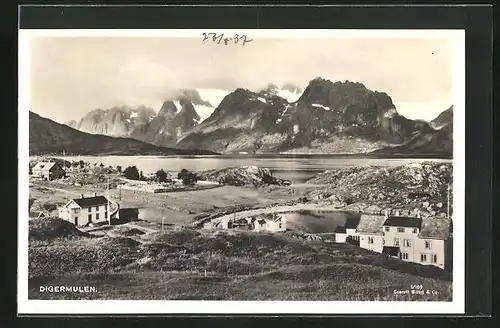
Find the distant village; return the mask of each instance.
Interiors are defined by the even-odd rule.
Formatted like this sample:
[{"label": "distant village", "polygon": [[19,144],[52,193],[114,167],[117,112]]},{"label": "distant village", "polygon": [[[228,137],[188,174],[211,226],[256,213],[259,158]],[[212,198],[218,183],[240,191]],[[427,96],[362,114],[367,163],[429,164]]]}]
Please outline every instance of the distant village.
[{"label": "distant village", "polygon": [[[332,243],[347,243],[391,257],[399,258],[404,261],[436,266],[443,269],[450,267],[452,262],[452,234],[451,230],[447,235],[427,235],[422,230],[422,217],[401,216],[399,210],[386,210],[384,215],[379,216],[362,214],[355,218],[348,218],[343,226],[339,226],[330,234]],[[94,194],[90,196],[82,195],[78,198],[70,199],[58,209],[58,215],[60,219],[70,222],[76,226],[90,226],[106,224],[117,224],[123,221],[120,216],[120,204],[103,195]],[[239,218],[227,216],[220,220],[209,221],[204,225],[204,229],[213,230],[228,230],[233,229],[260,232],[280,233],[288,231],[286,216],[282,213],[273,213]],[[39,162],[32,169],[32,177],[44,180],[52,180],[64,178],[66,174],[65,170],[55,162]],[[30,212],[30,218],[42,218],[47,215],[42,212]],[[137,213],[130,215],[125,221],[137,220]],[[171,181],[171,177],[167,176],[167,181]],[[135,186],[129,186],[132,190]]]}]

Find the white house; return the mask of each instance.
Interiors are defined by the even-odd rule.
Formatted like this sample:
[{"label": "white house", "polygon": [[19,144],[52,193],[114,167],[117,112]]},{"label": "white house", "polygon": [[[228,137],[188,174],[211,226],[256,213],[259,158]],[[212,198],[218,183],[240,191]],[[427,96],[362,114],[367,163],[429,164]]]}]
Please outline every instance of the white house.
[{"label": "white house", "polygon": [[94,196],[85,198],[83,194],[80,198],[73,199],[67,202],[66,204],[59,208],[59,218],[70,222],[77,226],[85,226],[91,223],[103,223],[108,221],[110,216],[117,214],[119,210],[119,206],[113,209],[110,209],[110,202],[105,196],[97,196],[94,192]]},{"label": "white house", "polygon": [[282,231],[286,231],[287,227],[287,220],[282,216],[273,213],[272,215],[265,215],[254,218],[255,220],[252,219],[252,224],[251,226],[252,230],[259,232],[260,231],[278,232]]},{"label": "white house", "polygon": [[[397,210],[394,216],[389,216],[387,212],[385,216],[376,217],[372,216],[362,216],[355,233],[346,227],[338,227],[335,233],[335,241],[340,243],[345,242],[349,242],[358,245],[357,240],[360,247],[391,256],[400,258],[401,260],[418,263],[425,265],[433,265],[444,269],[447,262],[447,251],[446,238],[433,237],[427,236],[421,233],[422,219],[419,217],[408,217],[400,216]],[[371,224],[371,229],[365,228]],[[369,221],[368,225],[363,221]]]}]

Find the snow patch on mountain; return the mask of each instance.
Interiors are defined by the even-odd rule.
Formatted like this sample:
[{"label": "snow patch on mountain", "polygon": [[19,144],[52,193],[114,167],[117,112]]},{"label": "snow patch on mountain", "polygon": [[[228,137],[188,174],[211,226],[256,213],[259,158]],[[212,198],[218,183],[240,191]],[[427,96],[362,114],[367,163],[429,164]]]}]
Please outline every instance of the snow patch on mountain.
[{"label": "snow patch on mountain", "polygon": [[384,117],[387,118],[391,118],[397,114],[397,110],[394,108],[391,109],[384,114]]},{"label": "snow patch on mountain", "polygon": [[257,99],[262,102],[265,103],[267,103],[266,99],[261,97],[258,97]]},{"label": "snow patch on mountain", "polygon": [[300,98],[301,94],[300,92],[295,93],[287,90],[282,89],[278,89],[280,90],[277,90],[277,95],[282,98],[286,99],[287,101],[291,103],[295,102]]},{"label": "snow patch on mountain", "polygon": [[181,108],[182,110],[182,105],[181,105],[179,100],[175,100],[174,103],[175,108],[176,106],[176,108],[178,112]]}]

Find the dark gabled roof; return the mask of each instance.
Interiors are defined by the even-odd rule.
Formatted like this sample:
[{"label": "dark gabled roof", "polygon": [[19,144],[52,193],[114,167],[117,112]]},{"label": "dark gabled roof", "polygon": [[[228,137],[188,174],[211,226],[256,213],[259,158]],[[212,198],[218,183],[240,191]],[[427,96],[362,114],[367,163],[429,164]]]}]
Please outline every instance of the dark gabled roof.
[{"label": "dark gabled roof", "polygon": [[346,233],[346,228],[343,226],[337,226],[335,230],[333,231],[336,233]]},{"label": "dark gabled roof", "polygon": [[102,205],[107,204],[108,202],[107,198],[103,196],[94,196],[96,197],[81,198],[77,198],[72,200],[76,203],[81,207],[86,207]]},{"label": "dark gabled roof", "polygon": [[360,218],[350,217],[352,218],[347,218],[345,225],[344,224],[345,229],[356,229],[359,224],[360,220]]},{"label": "dark gabled roof", "polygon": [[382,252],[382,254],[393,256],[398,256],[400,251],[400,249],[399,247],[389,246],[384,246]]},{"label": "dark gabled roof", "polygon": [[391,216],[386,219],[383,225],[383,226],[404,227],[420,228],[421,226],[422,219],[421,218],[411,217]]}]

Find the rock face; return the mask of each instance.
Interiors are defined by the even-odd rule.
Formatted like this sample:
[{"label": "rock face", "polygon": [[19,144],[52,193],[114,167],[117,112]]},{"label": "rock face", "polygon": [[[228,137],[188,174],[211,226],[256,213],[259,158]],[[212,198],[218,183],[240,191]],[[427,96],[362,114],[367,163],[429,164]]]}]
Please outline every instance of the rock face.
[{"label": "rock face", "polygon": [[312,80],[299,98],[292,102],[280,96],[272,84],[266,89],[256,93],[245,89],[237,89],[226,97],[207,120],[195,127],[178,141],[178,146],[183,148],[202,147],[225,153],[247,152],[252,153],[265,153],[286,152],[300,149],[319,150],[326,153],[357,153],[371,151],[390,144],[401,144],[412,138],[417,133],[435,131],[427,122],[410,120],[398,114],[391,99],[387,94],[369,90],[362,83],[344,82],[333,82],[320,78]]},{"label": "rock face", "polygon": [[274,177],[269,169],[265,168],[260,168],[256,166],[245,166],[239,167],[226,168],[218,170],[211,170],[199,172],[198,174],[203,180],[214,181],[224,184],[235,186],[251,186],[280,185],[287,184],[287,181]]},{"label": "rock face", "polygon": [[29,150],[30,156],[47,154],[88,155],[106,154],[113,155],[171,155],[216,154],[210,151],[196,150],[189,151],[156,146],[130,138],[118,138],[102,135],[89,134],[72,128],[66,125],[57,123],[51,120],[42,117],[30,111],[29,116]]},{"label": "rock face", "polygon": [[[392,168],[373,166],[364,166],[326,171],[316,176],[306,183],[321,184],[329,184],[330,186],[311,192],[310,197],[315,200],[330,201],[355,206],[349,210],[365,210],[371,206],[370,212],[379,212],[388,208],[400,209],[403,214],[410,215],[420,214],[424,217],[435,216],[446,217],[448,208],[448,185],[452,186],[452,163],[425,162],[423,163],[415,163]],[[452,212],[452,193],[450,189],[450,212]]]},{"label": "rock face", "polygon": [[134,129],[138,128],[147,124],[156,113],[153,109],[145,107],[132,108],[128,106],[124,106],[120,107],[115,107],[108,109],[97,109],[90,112],[77,122],[73,121],[68,122],[68,125],[81,131],[92,134],[100,134],[117,137],[128,137]]},{"label": "rock face", "polygon": [[169,99],[165,100],[158,113],[154,109],[145,107],[132,108],[127,106],[115,107],[105,110],[101,109],[97,109],[90,112],[77,122],[73,121],[67,122],[67,125],[84,132],[92,134],[100,134],[118,137],[129,137],[159,146],[173,146],[182,135],[201,122],[201,116],[196,112],[196,107],[204,109],[215,107],[210,102],[202,99],[196,90],[179,90],[178,95]]}]

